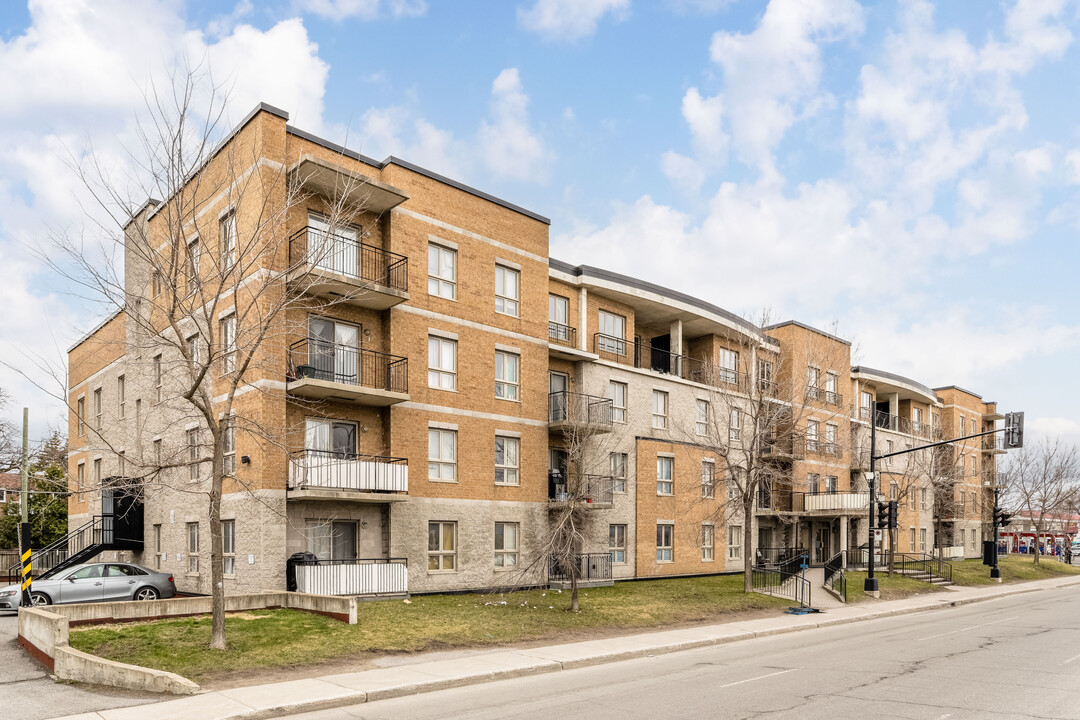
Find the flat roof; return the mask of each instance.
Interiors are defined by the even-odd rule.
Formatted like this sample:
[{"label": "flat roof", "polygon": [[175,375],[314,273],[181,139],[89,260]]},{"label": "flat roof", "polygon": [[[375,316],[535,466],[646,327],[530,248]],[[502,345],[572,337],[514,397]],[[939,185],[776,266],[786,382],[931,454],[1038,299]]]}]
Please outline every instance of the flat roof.
[{"label": "flat roof", "polygon": [[937,388],[934,388],[935,391],[956,390],[965,393],[974,397],[982,401],[982,396],[969,390],[967,390],[956,385],[950,385]]},{"label": "flat roof", "polygon": [[767,331],[792,325],[823,336],[832,340],[851,346],[851,342],[839,337],[795,320],[789,320],[766,326],[763,330]]},{"label": "flat roof", "polygon": [[91,330],[85,334],[68,349],[69,354],[81,344],[90,338],[100,330],[107,324],[117,317],[125,309],[121,306],[109,315]]}]

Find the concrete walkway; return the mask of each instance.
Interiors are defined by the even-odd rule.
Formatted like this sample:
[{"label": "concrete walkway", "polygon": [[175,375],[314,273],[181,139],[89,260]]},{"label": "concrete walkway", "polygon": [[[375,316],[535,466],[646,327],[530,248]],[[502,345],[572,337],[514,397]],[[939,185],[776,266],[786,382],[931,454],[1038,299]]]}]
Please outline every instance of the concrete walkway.
[{"label": "concrete walkway", "polygon": [[348,705],[497,680],[551,672],[851,622],[944,608],[1017,594],[1056,588],[1080,588],[1080,578],[1055,579],[1008,585],[965,588],[889,601],[867,601],[805,616],[784,615],[730,623],[647,633],[537,648],[496,650],[448,660],[425,661],[422,656],[415,664],[212,692],[141,706],[66,716],[63,720],[184,720],[223,720],[235,718],[249,720]]}]

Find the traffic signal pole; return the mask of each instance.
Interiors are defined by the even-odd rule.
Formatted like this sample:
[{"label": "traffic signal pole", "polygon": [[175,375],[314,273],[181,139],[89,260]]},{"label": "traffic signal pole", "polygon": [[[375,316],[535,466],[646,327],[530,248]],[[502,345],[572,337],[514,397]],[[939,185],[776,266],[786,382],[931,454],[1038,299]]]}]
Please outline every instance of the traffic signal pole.
[{"label": "traffic signal pole", "polygon": [[1000,584],[1002,582],[1000,569],[998,563],[998,551],[999,531],[998,519],[999,507],[999,491],[995,483],[994,492],[994,504],[992,514],[993,535],[994,549],[993,555],[994,563],[990,572],[990,577]]},{"label": "traffic signal pole", "polygon": [[868,540],[868,573],[864,583],[864,592],[874,597],[880,597],[878,581],[874,574],[875,568],[874,558],[875,548],[875,530],[874,513],[876,505],[875,500],[876,458],[876,419],[872,414],[871,421],[870,453],[868,478],[869,501],[868,517],[869,521]]}]

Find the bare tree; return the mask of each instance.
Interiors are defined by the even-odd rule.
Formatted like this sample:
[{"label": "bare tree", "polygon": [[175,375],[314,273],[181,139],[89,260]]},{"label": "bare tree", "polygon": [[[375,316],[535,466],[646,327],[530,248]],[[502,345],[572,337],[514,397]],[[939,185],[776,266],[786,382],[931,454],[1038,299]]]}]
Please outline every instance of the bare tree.
[{"label": "bare tree", "polygon": [[[21,441],[18,429],[15,424],[5,418],[0,418],[0,473],[10,472],[18,468],[21,462]],[[11,405],[10,397],[6,390],[0,387],[0,413],[7,413]]]},{"label": "bare tree", "polygon": [[[1041,441],[1034,445],[1029,445],[1009,453],[1001,473],[1001,482],[1010,505],[1026,513],[1034,524],[1037,544],[1050,519],[1075,507],[1080,491],[1080,455],[1076,446],[1054,439]],[[1041,556],[1036,550],[1033,563],[1038,564]]]},{"label": "bare tree", "polygon": [[[177,79],[165,94],[149,91],[137,146],[128,151],[142,181],[131,193],[112,177],[99,156],[72,157],[70,163],[98,206],[91,216],[102,239],[96,251],[81,238],[59,234],[43,260],[93,298],[122,313],[127,327],[117,337],[99,336],[95,342],[118,345],[126,359],[131,381],[143,380],[148,396],[157,396],[154,410],[136,418],[137,439],[145,426],[165,418],[174,430],[172,443],[164,447],[138,439],[138,451],[122,459],[128,471],[113,479],[113,488],[147,495],[167,489],[206,498],[211,542],[212,648],[225,649],[222,507],[223,492],[243,492],[262,503],[235,469],[237,435],[274,457],[288,450],[290,432],[280,421],[266,420],[252,402],[237,403],[238,395],[281,394],[282,348],[306,334],[305,313],[348,301],[370,289],[364,286],[330,300],[319,299],[299,268],[334,262],[337,232],[365,213],[366,177],[339,174],[333,191],[323,191],[317,200],[327,227],[299,236],[289,234],[290,211],[311,200],[303,178],[281,161],[266,161],[254,133],[226,135],[223,123],[227,94],[194,70]],[[118,454],[122,453],[111,429],[87,423],[93,441]],[[132,196],[165,198],[139,205]],[[180,481],[184,467],[198,483]],[[199,429],[175,433],[195,421]],[[200,471],[209,462],[209,479]]]}]

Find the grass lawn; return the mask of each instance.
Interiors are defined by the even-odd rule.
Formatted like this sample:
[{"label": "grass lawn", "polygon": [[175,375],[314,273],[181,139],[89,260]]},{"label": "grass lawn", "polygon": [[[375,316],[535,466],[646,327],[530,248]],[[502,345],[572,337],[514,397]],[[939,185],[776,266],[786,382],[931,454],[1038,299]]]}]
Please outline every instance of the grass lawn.
[{"label": "grass lawn", "polygon": [[[944,589],[932,584],[897,574],[889,576],[886,570],[877,569],[874,574],[878,581],[881,600],[894,600],[918,594],[925,594],[939,592]],[[855,603],[863,601],[870,597],[864,593],[864,582],[867,576],[866,572],[845,572],[847,580],[847,603]]]},{"label": "grass lawn", "polygon": [[320,616],[293,610],[253,611],[229,615],[226,622],[229,651],[209,651],[210,618],[206,617],[106,626],[75,627],[71,629],[70,642],[74,648],[114,660],[174,672],[196,681],[222,673],[263,668],[310,665],[342,658],[362,659],[365,654],[470,647],[539,640],[568,641],[629,630],[697,622],[719,621],[747,611],[778,611],[791,605],[789,600],[742,591],[742,575],[618,583],[614,587],[581,589],[581,613],[569,613],[569,591],[534,590],[503,594],[432,595],[413,597],[410,604],[397,601],[361,603],[358,608],[358,625],[351,626]]},{"label": "grass lawn", "polygon": [[[1008,555],[999,557],[999,565],[1003,583],[1019,582],[1080,574],[1080,566],[1069,566],[1056,559],[1045,556],[1041,557],[1038,565],[1034,564],[1032,555]],[[953,582],[957,585],[988,585],[996,582],[989,577],[990,568],[977,559],[970,559],[959,562],[953,562]]]}]

